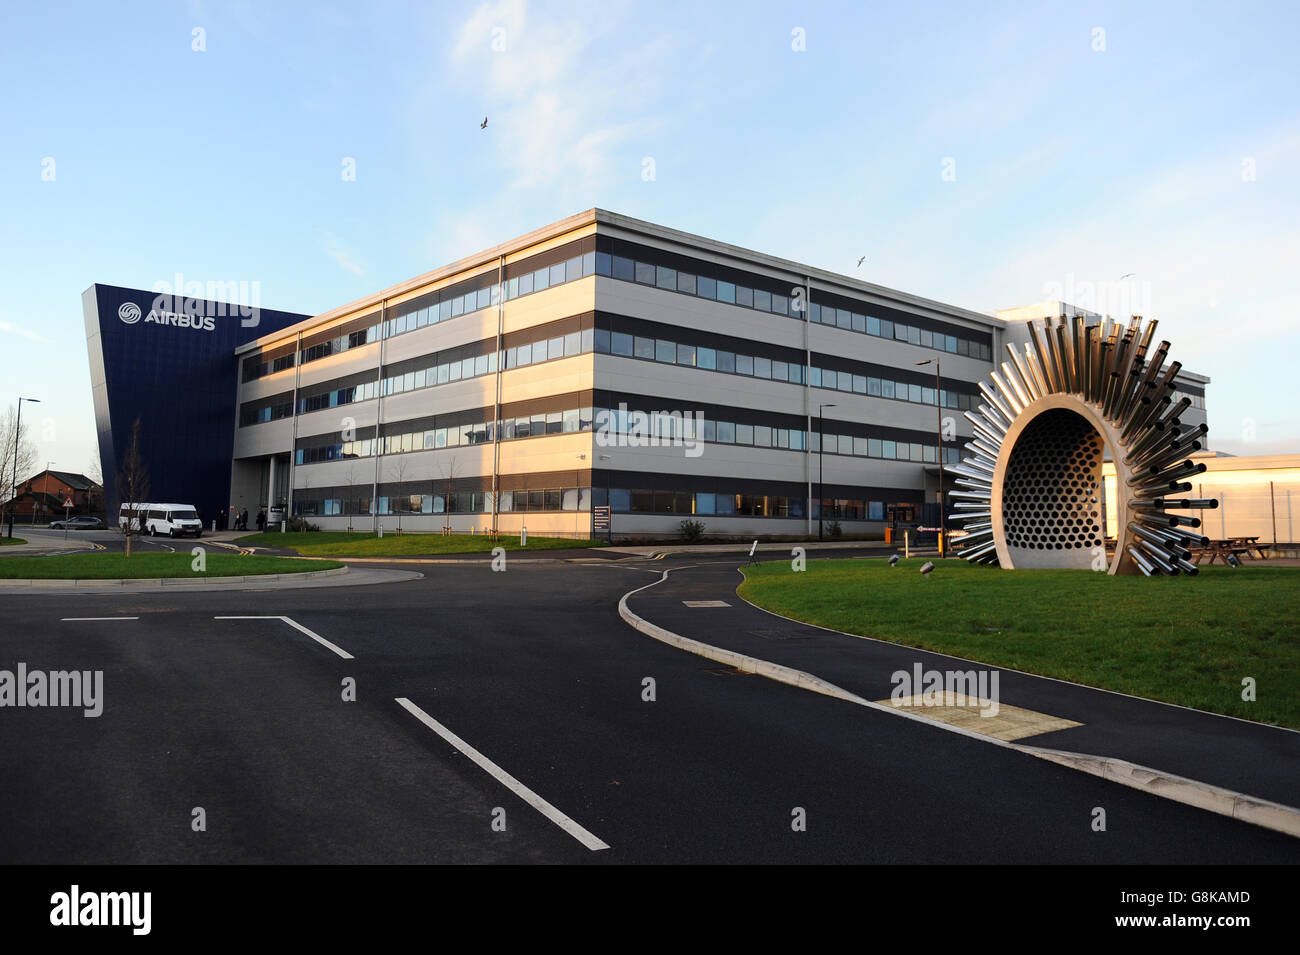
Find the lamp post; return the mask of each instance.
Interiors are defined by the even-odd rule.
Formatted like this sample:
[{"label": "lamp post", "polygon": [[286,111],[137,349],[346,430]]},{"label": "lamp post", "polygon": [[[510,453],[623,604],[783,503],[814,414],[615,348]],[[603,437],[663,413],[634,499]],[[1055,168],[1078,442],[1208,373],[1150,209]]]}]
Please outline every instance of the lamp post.
[{"label": "lamp post", "polygon": [[[612,544],[612,517],[613,513],[612,506],[611,475],[610,469],[606,467],[606,505],[608,513],[607,520],[607,542]],[[598,462],[611,461],[612,457],[606,454],[600,454],[598,457]]]},{"label": "lamp post", "polygon": [[918,366],[927,365],[934,362],[936,370],[936,386],[935,390],[938,451],[938,494],[940,523],[939,542],[939,557],[945,556],[946,550],[946,525],[943,500],[943,475],[942,405],[941,401],[940,372],[940,359],[928,359],[917,363]]},{"label": "lamp post", "polygon": [[14,514],[17,492],[17,471],[20,445],[21,441],[21,405],[24,400],[30,403],[40,403],[40,399],[19,397],[18,402],[16,428],[14,438],[14,468],[12,484],[12,493],[9,510],[8,521],[8,535],[12,540],[13,534]]},{"label": "lamp post", "polygon": [[818,516],[818,537],[820,543],[824,538],[823,530],[824,476],[824,434],[823,419],[824,409],[828,407],[835,407],[836,403],[821,403],[818,416],[819,422],[819,449]]}]

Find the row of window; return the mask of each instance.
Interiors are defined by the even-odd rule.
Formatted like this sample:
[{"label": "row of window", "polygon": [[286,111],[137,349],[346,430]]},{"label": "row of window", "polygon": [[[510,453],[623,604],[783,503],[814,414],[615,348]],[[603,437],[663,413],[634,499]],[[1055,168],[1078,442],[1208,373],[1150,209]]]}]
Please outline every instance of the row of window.
[{"label": "row of window", "polygon": [[[591,504],[604,505],[607,495],[613,512],[627,514],[660,514],[689,516],[803,518],[806,510],[804,498],[778,495],[734,494],[631,489],[579,488],[573,487],[505,491],[499,492],[499,513],[590,510]],[[457,491],[377,496],[377,512],[369,495],[312,497],[310,490],[295,491],[294,514],[305,516],[385,515],[468,513],[490,515],[493,510],[493,491]],[[856,499],[826,498],[811,501],[811,517],[816,520],[824,513],[827,520],[884,521],[887,510],[885,502]],[[889,506],[911,508],[910,504]]]},{"label": "row of window", "polygon": [[[548,435],[595,431],[622,438],[597,437],[601,446],[642,446],[699,442],[818,452],[820,445],[818,432],[655,412],[630,411],[624,407],[616,409],[596,409],[585,406],[506,419],[497,423],[486,421],[306,447],[296,450],[296,464],[306,464],[480,444],[493,442],[499,432],[502,441]],[[825,434],[825,453],[935,464],[938,451],[934,443]],[[958,464],[961,455],[956,447],[944,447],[945,464]]]},{"label": "row of window", "polygon": [[[668,267],[601,252],[591,252],[505,281],[504,287],[494,282],[466,293],[451,295],[449,289],[437,295],[439,300],[421,306],[395,307],[391,319],[304,348],[300,359],[303,364],[331,355],[497,305],[503,296],[508,301],[595,274],[802,320],[805,310],[811,322],[984,360],[991,360],[991,347],[983,342],[816,303],[805,304],[799,297],[782,295]],[[245,360],[243,380],[247,381],[294,366],[293,354],[260,363],[256,357]]]},{"label": "row of window", "polygon": [[[419,307],[394,307],[392,318],[302,349],[301,360],[303,364],[357,347],[445,321],[482,309],[496,306],[500,299],[501,286],[494,282],[481,288],[453,296],[448,291],[436,301]],[[505,285],[507,300],[540,291],[594,274],[596,255],[592,252],[509,280]],[[245,361],[244,380],[248,381],[293,366],[293,354],[272,361],[259,363],[254,358]]]},{"label": "row of window", "polygon": [[[296,453],[296,464],[304,464],[375,456],[376,452],[386,455],[415,451],[491,443],[495,438],[496,430],[491,422],[478,422],[464,425],[385,435],[379,438],[360,439],[298,449]],[[592,407],[568,409],[509,419],[499,422],[502,440],[592,430]]]},{"label": "row of window", "polygon": [[[587,329],[511,347],[501,353],[505,368],[510,369],[587,353],[592,351],[745,376],[803,384],[806,366],[723,350],[599,329]],[[299,399],[299,414],[495,373],[498,359],[495,352],[443,363],[370,382],[366,382]],[[942,406],[963,411],[979,405],[978,396],[906,382],[817,367],[806,369],[811,386],[934,406],[937,394]],[[241,419],[241,424],[259,423],[287,416],[286,405],[264,406]]]},{"label": "row of window", "polygon": [[[376,497],[379,515],[413,514],[488,513],[493,512],[493,491],[460,491],[387,495]],[[589,489],[572,487],[505,491],[499,492],[499,512],[567,511],[590,510]],[[313,496],[311,490],[295,491],[294,514],[307,516],[374,515],[369,494],[352,497]]]},{"label": "row of window", "polygon": [[[781,295],[679,270],[669,267],[596,252],[595,274],[781,315],[802,319],[803,303],[798,297]],[[843,309],[837,309],[814,302],[807,307],[809,321],[988,361],[993,357],[988,344]]]},{"label": "row of window", "polygon": [[[375,398],[381,395],[386,396],[495,373],[497,369],[497,351],[486,354],[438,364],[373,381],[359,384],[300,399],[299,414]],[[500,353],[507,369],[525,366],[590,352],[593,346],[593,329],[549,338],[544,338],[507,349]]]},{"label": "row of window", "polygon": [[[805,369],[805,365],[660,339],[598,329],[594,333],[594,347],[597,352],[803,385],[806,376],[811,386],[885,398],[935,405],[936,390],[932,387],[815,367]],[[978,407],[979,396],[942,389],[938,393],[944,407],[962,410]]]}]

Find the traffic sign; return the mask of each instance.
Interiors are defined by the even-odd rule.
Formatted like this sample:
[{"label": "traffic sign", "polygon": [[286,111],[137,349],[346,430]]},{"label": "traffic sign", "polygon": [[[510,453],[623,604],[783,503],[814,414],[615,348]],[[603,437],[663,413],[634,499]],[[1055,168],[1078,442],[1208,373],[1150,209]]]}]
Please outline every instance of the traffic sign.
[{"label": "traffic sign", "polygon": [[63,505],[66,508],[70,508],[74,506],[72,499],[69,497],[64,500]]}]

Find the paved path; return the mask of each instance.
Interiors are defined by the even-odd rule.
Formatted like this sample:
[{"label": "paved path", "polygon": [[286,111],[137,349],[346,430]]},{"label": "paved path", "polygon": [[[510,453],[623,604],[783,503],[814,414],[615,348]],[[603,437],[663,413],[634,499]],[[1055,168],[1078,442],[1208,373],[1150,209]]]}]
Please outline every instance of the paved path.
[{"label": "paved path", "polygon": [[[998,668],[1002,703],[1082,724],[1017,740],[1023,744],[1120,759],[1291,806],[1300,806],[1300,733],[1009,670]],[[690,638],[810,673],[871,701],[888,700],[894,687],[891,676],[899,670],[914,673],[914,668],[965,671],[982,665],[963,659],[844,634],[791,621],[748,604],[735,593],[743,577],[734,565],[715,563],[673,569],[665,582],[641,591],[627,601],[633,612],[660,626]],[[727,607],[692,608],[685,601],[726,601]]]}]

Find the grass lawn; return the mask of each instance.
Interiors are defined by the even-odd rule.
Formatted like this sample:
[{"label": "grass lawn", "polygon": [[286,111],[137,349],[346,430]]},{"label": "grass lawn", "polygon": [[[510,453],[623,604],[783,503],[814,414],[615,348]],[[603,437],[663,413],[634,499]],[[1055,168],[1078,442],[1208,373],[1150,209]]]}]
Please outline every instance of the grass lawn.
[{"label": "grass lawn", "polygon": [[[739,593],[755,604],[784,615],[837,630],[1256,721],[1300,728],[1300,568],[1272,567],[1248,561],[1241,569],[1206,567],[1198,577],[1124,577],[1077,571],[1001,570],[941,560],[928,580],[916,571],[924,561],[915,558],[892,569],[879,560],[809,561],[806,572],[794,573],[787,562],[770,562],[748,569]],[[1241,700],[1243,678],[1256,680],[1256,702]]]},{"label": "grass lawn", "polygon": [[518,535],[503,535],[495,542],[486,536],[403,533],[400,537],[390,530],[381,539],[371,532],[320,531],[288,533],[258,533],[239,538],[236,542],[243,545],[260,545],[293,549],[305,556],[352,556],[356,557],[417,556],[489,552],[496,546],[503,546],[507,551],[564,549],[603,546],[604,542],[566,538],[552,538],[529,535],[527,548],[520,548]]},{"label": "grass lawn", "polygon": [[193,557],[188,553],[137,552],[129,559],[119,553],[83,553],[42,557],[9,557],[0,559],[0,578],[21,579],[113,579],[136,578],[189,578],[279,574],[326,570],[344,565],[334,561],[309,561],[296,558],[215,554],[209,551],[206,556],[206,573],[192,570]]},{"label": "grass lawn", "polygon": [[0,536],[0,546],[25,544],[27,540],[16,537],[11,538],[6,536]]}]

